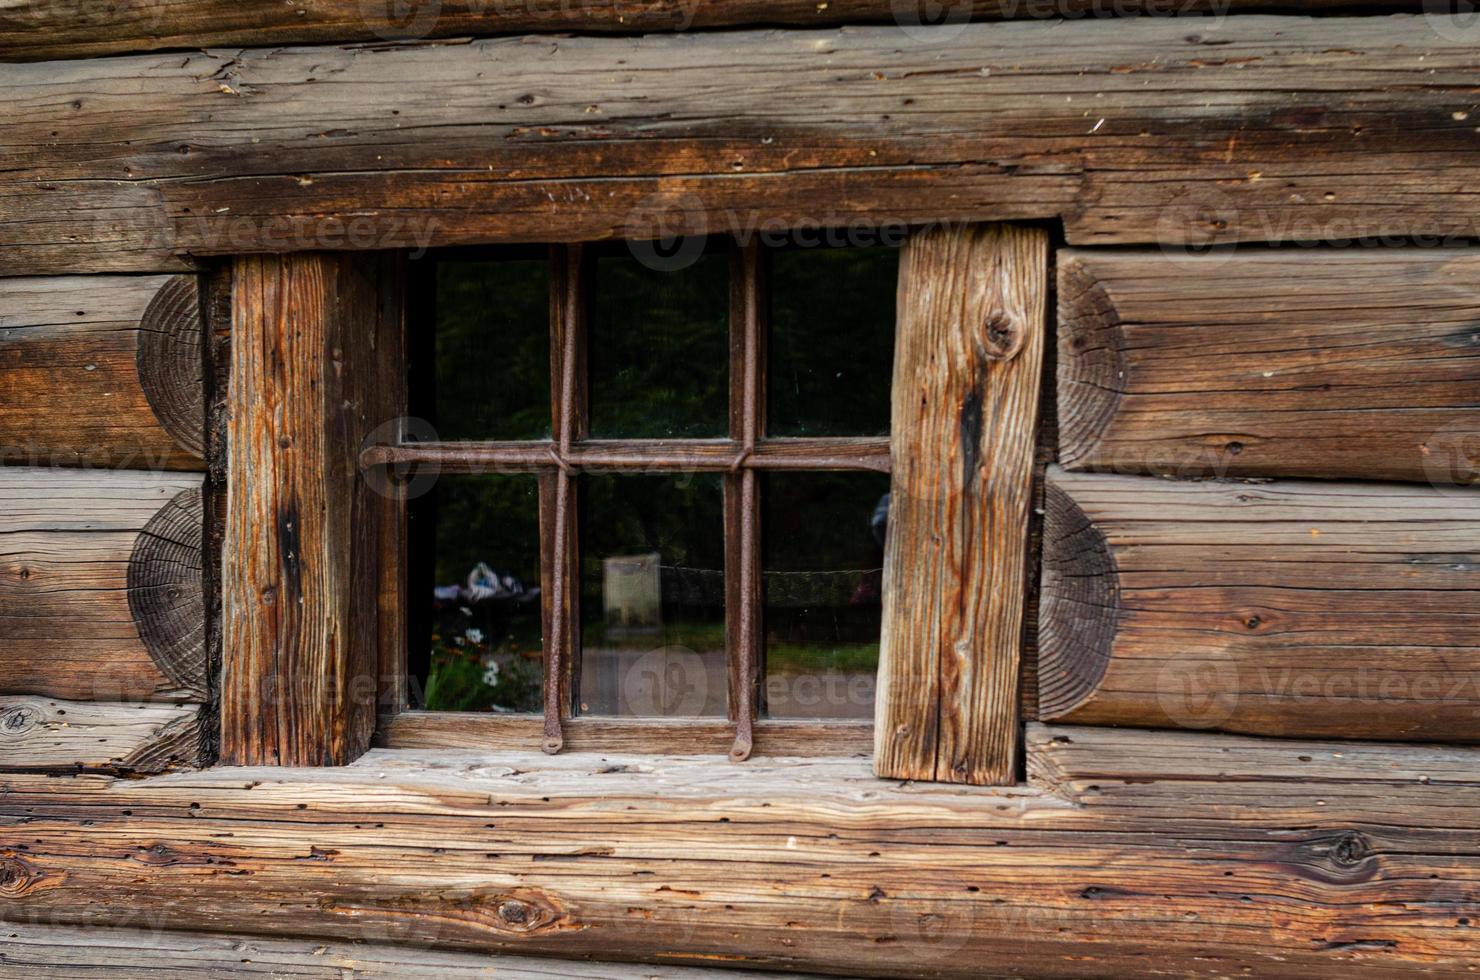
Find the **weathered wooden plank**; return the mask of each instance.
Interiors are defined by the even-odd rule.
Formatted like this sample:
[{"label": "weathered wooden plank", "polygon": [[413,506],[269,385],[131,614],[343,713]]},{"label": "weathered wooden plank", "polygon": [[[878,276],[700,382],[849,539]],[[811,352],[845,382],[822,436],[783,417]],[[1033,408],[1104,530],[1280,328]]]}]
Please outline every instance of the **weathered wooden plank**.
[{"label": "weathered wooden plank", "polygon": [[204,693],[200,477],[184,474],[65,470],[0,467],[0,693],[37,695],[83,701],[197,701]]},{"label": "weathered wooden plank", "polygon": [[1039,670],[1040,716],[1047,720],[1154,727],[1210,728],[1267,735],[1454,741],[1480,741],[1480,494],[1468,490],[1383,484],[1284,482],[1267,484],[1173,483],[1149,478],[1058,472],[1051,476],[1047,505]]},{"label": "weathered wooden plank", "polygon": [[2,695],[0,699],[0,770],[108,769],[136,773],[155,773],[183,765],[198,765],[202,754],[201,711],[199,705],[131,704],[61,701],[39,697]]},{"label": "weathered wooden plank", "polygon": [[0,464],[97,466],[130,469],[200,469],[204,427],[201,338],[196,279],[190,276],[66,276],[0,280]]},{"label": "weathered wooden plank", "polygon": [[1059,257],[1058,398],[1062,422],[1061,459],[1068,468],[1199,476],[1318,476],[1470,483],[1480,477],[1480,253],[1469,250],[1383,248],[1302,252],[1251,250],[1195,257],[1145,253],[1069,251]]},{"label": "weathered wooden plank", "polygon": [[379,600],[383,518],[395,501],[374,489],[359,472],[358,458],[366,438],[400,414],[381,359],[401,360],[404,267],[395,255],[308,254],[238,260],[234,268],[228,436],[227,525],[223,556],[222,760],[228,763],[307,766],[345,764],[369,746],[379,688]]},{"label": "weathered wooden plank", "polygon": [[570,241],[694,232],[754,232],[761,222],[811,224],[1060,218],[1074,244],[1332,240],[1368,235],[1475,236],[1473,200],[1480,170],[1478,27],[1425,16],[1333,19],[1250,16],[1217,19],[1147,18],[807,31],[489,40],[460,44],[231,50],[0,66],[6,112],[0,160],[0,273],[188,267],[188,255],[414,247],[481,241]]},{"label": "weathered wooden plank", "polygon": [[15,920],[217,930],[247,922],[260,933],[413,942],[445,950],[496,950],[900,976],[1159,976],[1468,975],[1474,943],[1463,923],[1480,918],[1480,749],[1408,746],[1349,747],[1198,735],[1028,727],[1031,787],[1001,788],[877,781],[864,760],[755,760],[737,767],[715,758],[374,751],[344,769],[222,769],[144,779],[7,777],[0,801],[0,914]]},{"label": "weathered wooden plank", "polygon": [[[100,5],[80,0],[12,0],[0,14],[0,61],[20,61],[86,57],[165,49],[421,39],[480,35],[577,31],[632,33],[740,26],[748,24],[809,26],[891,22],[909,32],[937,22],[955,26],[968,20],[1099,16],[1144,13],[1169,15],[1292,8],[1288,0],[1117,0],[966,0],[943,9],[915,0],[615,0],[529,0],[513,5],[485,0],[448,0],[406,7],[382,6],[360,0],[303,0],[295,5],[243,4],[234,0],[136,0]],[[1422,0],[1302,0],[1301,8],[1320,11],[1423,10]]]},{"label": "weathered wooden plank", "polygon": [[[26,923],[0,924],[0,970],[39,980],[116,975],[146,975],[152,980],[195,980],[199,978],[266,977],[276,980],[343,980],[350,977],[368,980],[595,980],[736,980],[735,971],[685,966],[661,966],[563,960],[542,957],[500,956],[377,943],[279,939],[235,934],[178,933],[153,929],[75,928]],[[801,975],[747,971],[740,980],[784,980]]]},{"label": "weathered wooden plank", "polygon": [[1026,570],[1026,548],[1047,291],[1047,236],[1042,230],[999,226],[967,226],[912,237],[901,255],[898,323],[892,399],[892,485],[884,575],[884,606],[875,727],[875,767],[882,776],[994,784],[1015,782],[1018,736],[1018,680]]},{"label": "weathered wooden plank", "polygon": [[[442,748],[504,750],[539,749],[543,735],[541,717],[460,712],[409,711],[382,717],[374,738],[377,746],[388,748]],[[689,719],[637,719],[575,717],[563,721],[564,751],[576,751],[664,755],[680,744],[688,753],[727,754],[734,743],[734,724],[723,720]],[[868,756],[874,743],[872,722],[813,722],[758,718],[754,724],[753,755],[769,757]]]}]

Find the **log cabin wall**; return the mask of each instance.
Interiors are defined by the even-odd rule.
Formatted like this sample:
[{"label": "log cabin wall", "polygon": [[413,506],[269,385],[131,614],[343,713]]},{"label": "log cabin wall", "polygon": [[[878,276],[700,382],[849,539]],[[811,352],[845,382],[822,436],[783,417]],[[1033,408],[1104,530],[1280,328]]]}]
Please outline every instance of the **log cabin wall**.
[{"label": "log cabin wall", "polygon": [[[0,13],[0,488],[0,920],[0,966],[81,970],[103,926],[118,944],[155,946],[130,969],[477,971],[487,951],[677,963],[910,976],[1471,975],[1480,890],[1480,536],[1480,230],[1480,32],[1416,3],[1320,2],[1325,17],[1263,16],[1290,3],[1184,4],[1185,16],[1047,21],[1029,5],[971,2],[934,25],[882,1],[495,5],[445,2],[421,19],[378,19],[361,3],[22,3]],[[348,738],[291,739],[335,724],[317,715],[277,723],[225,699],[246,767],[216,764],[222,725],[221,579],[269,572],[224,566],[228,494],[227,374],[233,314],[227,256],[267,254],[245,264],[371,264],[432,245],[624,238],[656,221],[681,232],[737,232],[759,221],[1027,222],[1053,241],[1041,386],[1013,381],[1007,397],[1041,405],[1036,475],[1025,464],[1030,425],[974,444],[1012,457],[1037,506],[999,490],[1006,514],[920,513],[917,528],[997,528],[961,592],[1003,614],[961,654],[980,671],[981,710],[954,708],[994,754],[967,766],[930,743],[880,781],[862,758],[761,758],[743,764],[585,748],[577,725],[562,756],[485,748],[500,732],[399,717],[366,755],[363,717]],[[958,427],[945,426],[918,478],[953,479]],[[1022,549],[1027,540],[1028,596],[992,577]],[[291,490],[317,494],[341,475],[305,464]],[[1021,655],[1022,715],[1012,722],[1012,681],[990,678]],[[246,644],[227,660],[271,660],[280,649]],[[322,288],[320,326],[343,330]],[[351,550],[326,548],[314,560],[350,563]],[[996,787],[903,781],[937,775]],[[230,954],[249,932],[260,957]]]}]

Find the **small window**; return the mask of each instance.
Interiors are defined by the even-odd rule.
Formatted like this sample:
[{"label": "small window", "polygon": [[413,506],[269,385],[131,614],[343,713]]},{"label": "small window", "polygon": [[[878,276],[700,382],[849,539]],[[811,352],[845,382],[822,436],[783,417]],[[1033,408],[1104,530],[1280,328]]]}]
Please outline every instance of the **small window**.
[{"label": "small window", "polygon": [[898,255],[892,246],[848,247],[794,239],[780,243],[712,241],[689,264],[656,266],[622,245],[434,253],[420,261],[410,302],[411,413],[430,423],[392,454],[430,479],[409,505],[408,643],[413,705],[430,711],[494,713],[538,722],[552,751],[575,718],[588,728],[660,724],[682,750],[687,726],[731,725],[735,758],[749,753],[755,723],[815,724],[820,739],[837,723],[871,721],[880,635],[884,528],[888,514],[889,419]]}]

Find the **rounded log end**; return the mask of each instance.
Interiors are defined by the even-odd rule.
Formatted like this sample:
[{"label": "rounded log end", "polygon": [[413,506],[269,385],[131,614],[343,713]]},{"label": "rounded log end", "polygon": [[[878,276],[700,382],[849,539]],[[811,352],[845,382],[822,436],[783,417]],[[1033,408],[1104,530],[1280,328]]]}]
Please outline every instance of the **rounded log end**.
[{"label": "rounded log end", "polygon": [[203,501],[199,488],[181,491],[154,515],[137,537],[128,567],[128,602],[139,636],[159,670],[179,688],[204,696],[206,671],[205,612],[203,589]]},{"label": "rounded log end", "polygon": [[179,275],[168,280],[153,298],[142,317],[136,364],[142,390],[162,427],[186,451],[203,458],[205,446],[206,414],[204,392],[203,326],[200,312],[197,276]]},{"label": "rounded log end", "polygon": [[1043,588],[1040,603],[1038,650],[1039,717],[1045,721],[1065,718],[1092,695],[1102,681],[1108,665],[1119,614],[1118,571],[1105,537],[1067,492],[1051,482],[1046,486],[1044,528]]},{"label": "rounded log end", "polygon": [[1060,462],[1069,469],[1105,462],[1093,459],[1122,401],[1125,378],[1124,337],[1118,312],[1104,286],[1079,258],[1069,258],[1058,269],[1058,335],[1057,390]]}]

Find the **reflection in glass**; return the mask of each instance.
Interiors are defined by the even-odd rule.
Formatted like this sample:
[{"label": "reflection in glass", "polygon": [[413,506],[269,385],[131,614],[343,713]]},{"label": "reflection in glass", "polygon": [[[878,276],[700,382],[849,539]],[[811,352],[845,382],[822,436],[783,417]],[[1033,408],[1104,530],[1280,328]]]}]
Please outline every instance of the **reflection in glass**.
[{"label": "reflection in glass", "polygon": [[711,474],[651,475],[589,475],[581,480],[581,590],[582,650],[578,695],[579,713],[597,715],[687,717],[725,715],[727,695],[722,478]]},{"label": "reflection in glass", "polygon": [[436,427],[441,440],[506,440],[547,438],[550,430],[550,374],[549,369],[548,268],[545,259],[519,259],[506,261],[443,260],[437,264],[436,302]]},{"label": "reflection in glass", "polygon": [[898,267],[898,248],[880,245],[848,248],[804,247],[780,248],[772,254],[768,434],[782,437],[881,436],[889,433]]},{"label": "reflection in glass", "polygon": [[606,438],[720,437],[726,433],[728,413],[728,259],[723,253],[701,255],[692,265],[673,271],[654,271],[627,253],[603,257],[597,260],[595,313],[590,342],[590,429],[593,437]]},{"label": "reflection in glass", "polygon": [[537,712],[541,709],[542,661],[539,518],[536,476],[442,476],[435,487],[435,588],[431,596],[430,634],[412,639],[430,645],[430,666],[423,700],[427,710]]},{"label": "reflection in glass", "polygon": [[766,643],[763,700],[767,716],[794,718],[872,718],[881,626],[881,590],[884,538],[887,523],[889,476],[871,473],[767,473],[763,488],[763,570]]}]

